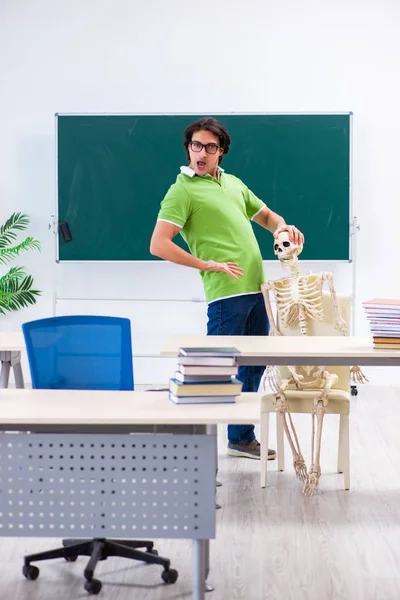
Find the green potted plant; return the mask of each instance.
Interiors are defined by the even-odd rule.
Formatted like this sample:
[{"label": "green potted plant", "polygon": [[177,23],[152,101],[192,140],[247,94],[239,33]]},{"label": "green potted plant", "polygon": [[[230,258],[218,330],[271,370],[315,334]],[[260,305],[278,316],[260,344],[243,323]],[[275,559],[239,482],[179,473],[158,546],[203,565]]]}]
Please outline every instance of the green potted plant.
[{"label": "green potted plant", "polygon": [[[35,304],[40,291],[32,289],[33,279],[32,275],[27,275],[23,267],[16,266],[10,268],[6,274],[0,277],[0,314],[4,314]],[[28,215],[21,213],[13,213],[5,223],[0,228],[0,266],[8,264],[12,261],[23,251],[27,251],[33,249],[40,250],[40,243],[32,237],[28,237],[20,243],[16,243],[18,231],[26,230],[30,221]]]}]

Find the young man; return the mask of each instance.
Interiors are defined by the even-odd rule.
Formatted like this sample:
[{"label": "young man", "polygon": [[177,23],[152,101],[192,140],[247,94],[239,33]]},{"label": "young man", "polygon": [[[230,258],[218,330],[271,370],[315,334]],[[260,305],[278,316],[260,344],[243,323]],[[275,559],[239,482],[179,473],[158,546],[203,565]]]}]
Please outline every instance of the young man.
[{"label": "young man", "polygon": [[[163,200],[151,241],[150,250],[152,254],[169,261],[198,269],[202,278],[208,307],[207,335],[268,335],[269,326],[263,299],[260,289],[265,280],[261,254],[249,220],[254,221],[277,236],[282,231],[287,230],[291,239],[298,245],[304,242],[303,234],[295,227],[287,225],[282,217],[272,211],[237,178],[224,172],[219,166],[224,154],[229,153],[230,137],[226,129],[214,118],[203,118],[188,126],[184,133],[184,145],[188,154],[189,167],[184,166]],[[254,425],[228,425],[228,455],[260,459],[260,445],[254,435]],[[238,377],[243,383],[243,392],[254,392],[258,390],[264,367],[240,367]],[[180,248],[172,240],[179,232],[189,246],[190,253]],[[275,451],[269,449],[268,458],[275,458]]]}]

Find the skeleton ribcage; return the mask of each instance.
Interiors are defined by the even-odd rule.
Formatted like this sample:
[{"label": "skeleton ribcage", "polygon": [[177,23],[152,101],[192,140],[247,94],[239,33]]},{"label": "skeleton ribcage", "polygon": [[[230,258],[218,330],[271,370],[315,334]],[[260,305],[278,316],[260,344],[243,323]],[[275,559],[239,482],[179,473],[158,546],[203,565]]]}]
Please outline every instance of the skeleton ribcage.
[{"label": "skeleton ribcage", "polygon": [[318,275],[314,275],[306,276],[302,275],[297,278],[286,278],[273,282],[272,286],[276,300],[279,317],[283,327],[286,327],[296,323],[300,324],[303,334],[307,333],[306,323],[308,318],[314,320],[323,320],[322,291],[322,278]]}]

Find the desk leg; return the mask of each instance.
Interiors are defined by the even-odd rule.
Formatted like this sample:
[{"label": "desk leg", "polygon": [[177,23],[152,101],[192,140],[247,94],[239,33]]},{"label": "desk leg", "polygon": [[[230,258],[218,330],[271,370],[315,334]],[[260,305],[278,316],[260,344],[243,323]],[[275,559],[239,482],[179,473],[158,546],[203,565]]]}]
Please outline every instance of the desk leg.
[{"label": "desk leg", "polygon": [[216,466],[216,475],[218,472],[218,429],[216,424],[210,424],[206,426],[206,429],[207,435],[215,435],[216,439],[216,448],[215,452]]},{"label": "desk leg", "polygon": [[193,548],[192,552],[193,560],[192,585],[193,589],[193,594],[192,596],[193,600],[205,600],[205,592],[206,586],[205,581],[206,559],[206,540],[199,539],[201,540],[193,540]]},{"label": "desk leg", "polygon": [[0,380],[0,388],[7,388],[9,385],[9,381],[10,367],[13,367],[14,376],[15,380],[16,388],[24,388],[24,383],[21,365],[21,353],[17,351],[15,352],[6,351],[2,351],[0,354],[1,367]]},{"label": "desk leg", "polygon": [[205,546],[205,591],[208,592],[214,591],[214,587],[211,584],[207,583],[207,579],[210,571],[210,541],[211,540],[208,539],[204,540]]},{"label": "desk leg", "polygon": [[[216,476],[218,473],[218,426],[216,425],[209,425],[210,429],[209,429],[208,433],[216,436],[216,450],[215,454],[216,464]],[[222,486],[222,483],[217,480],[216,481],[216,487],[218,487]]]},{"label": "desk leg", "polygon": [[[217,478],[218,468],[218,429],[216,424],[208,424],[210,425],[206,425],[206,431],[207,435],[215,435],[216,441],[215,459],[216,469],[216,476]],[[216,487],[220,487],[222,485],[216,478]],[[221,507],[222,506],[217,503],[216,504],[216,509],[220,509]]]},{"label": "desk leg", "polygon": [[13,369],[16,388],[21,389],[22,389],[26,386],[24,386],[24,381],[21,363],[21,353],[19,352],[14,352],[12,357],[11,362]]},{"label": "desk leg", "polygon": [[8,386],[9,381],[10,365],[10,360],[7,355],[11,353],[1,352],[0,355],[1,363],[0,384],[0,388],[7,388]]}]

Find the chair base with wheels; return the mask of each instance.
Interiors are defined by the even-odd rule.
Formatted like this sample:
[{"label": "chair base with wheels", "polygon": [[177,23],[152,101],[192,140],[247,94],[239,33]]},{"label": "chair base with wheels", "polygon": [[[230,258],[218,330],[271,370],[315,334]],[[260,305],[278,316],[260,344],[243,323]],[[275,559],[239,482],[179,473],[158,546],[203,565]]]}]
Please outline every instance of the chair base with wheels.
[{"label": "chair base with wheels", "polygon": [[[115,556],[142,561],[149,564],[158,564],[164,567],[161,577],[165,583],[176,583],[178,576],[178,572],[170,567],[170,560],[159,556],[157,552],[153,547],[153,541],[109,540],[104,538],[95,538],[90,540],[76,539],[69,539],[63,540],[63,547],[52,550],[26,556],[24,560],[23,574],[27,579],[34,580],[39,576],[39,569],[30,563],[43,560],[59,558],[64,558],[69,562],[74,562],[80,556],[90,556],[90,559],[84,571],[85,582],[84,586],[85,590],[92,594],[98,594],[102,586],[101,582],[93,577],[95,568],[99,561],[105,560],[109,557]],[[142,551],[137,548],[146,548],[146,551]]]},{"label": "chair base with wheels", "polygon": [[[338,389],[331,389],[329,393],[329,401],[325,410],[326,415],[333,414],[340,415],[338,455],[338,473],[344,473],[344,490],[350,490],[350,484],[349,428],[350,396],[348,392]],[[261,406],[260,431],[261,445],[261,487],[266,487],[267,476],[269,425],[269,416],[271,412],[275,412],[274,402],[275,394],[268,394],[262,397]],[[304,390],[300,394],[293,389],[286,392],[288,410],[293,414],[311,414],[316,391]],[[276,412],[277,442],[277,459],[278,471],[284,471],[284,431],[281,417]]]}]

